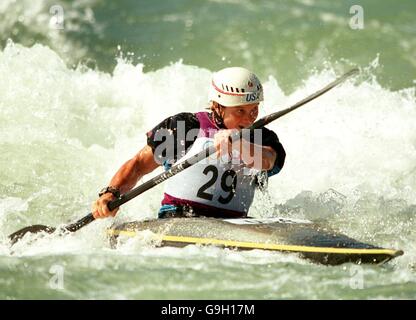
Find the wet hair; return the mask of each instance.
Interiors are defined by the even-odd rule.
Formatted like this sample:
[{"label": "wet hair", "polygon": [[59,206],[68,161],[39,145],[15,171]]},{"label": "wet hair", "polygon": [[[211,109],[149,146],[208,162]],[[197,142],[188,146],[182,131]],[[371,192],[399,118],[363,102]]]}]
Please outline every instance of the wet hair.
[{"label": "wet hair", "polygon": [[214,101],[210,101],[210,104],[208,108],[207,109],[211,110],[212,117],[215,123],[218,127],[222,129],[226,129],[226,127],[223,120],[223,116],[220,113],[224,107],[218,103]]}]

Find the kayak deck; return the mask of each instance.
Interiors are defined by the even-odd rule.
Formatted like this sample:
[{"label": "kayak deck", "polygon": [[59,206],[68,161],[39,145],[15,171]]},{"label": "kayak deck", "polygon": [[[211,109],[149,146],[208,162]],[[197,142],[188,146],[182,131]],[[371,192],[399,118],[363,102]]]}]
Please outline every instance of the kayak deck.
[{"label": "kayak deck", "polygon": [[371,263],[376,264],[383,263],[403,254],[402,250],[387,249],[364,243],[306,220],[296,220],[283,218],[249,219],[179,218],[170,218],[144,221],[133,221],[114,226],[107,230],[110,239],[110,243],[113,248],[117,246],[118,237],[134,237],[143,231],[150,231],[158,237],[161,246],[169,246],[182,247],[193,244],[206,245],[212,245],[243,250],[257,249],[297,253],[302,257],[318,263],[330,265],[337,265],[348,262],[359,263]]}]

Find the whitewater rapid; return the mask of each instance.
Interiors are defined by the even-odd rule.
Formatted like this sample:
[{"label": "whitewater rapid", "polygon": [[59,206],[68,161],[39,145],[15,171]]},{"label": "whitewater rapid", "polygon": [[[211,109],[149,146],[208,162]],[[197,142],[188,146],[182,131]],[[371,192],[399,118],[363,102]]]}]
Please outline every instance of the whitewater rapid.
[{"label": "whitewater rapid", "polygon": [[[133,240],[117,251],[109,249],[104,230],[114,222],[110,219],[95,222],[73,234],[63,236],[51,235],[31,243],[31,237],[10,249],[6,236],[24,226],[38,224],[57,226],[77,220],[87,214],[99,189],[106,185],[120,165],[141,149],[146,142],[146,132],[166,117],[183,111],[196,112],[207,107],[208,87],[212,71],[178,61],[153,72],[143,72],[143,66],[120,58],[111,74],[80,65],[76,68],[68,67],[55,51],[43,45],[28,47],[10,41],[0,55],[0,253],[8,265],[13,257],[53,260],[59,258],[76,269],[92,265],[81,258],[85,254],[98,261],[102,269],[114,266],[111,259],[122,256],[129,260],[138,250],[143,259],[167,261],[173,259],[179,268],[184,254],[201,266],[214,257],[217,262],[227,255],[226,264],[232,266],[240,260],[248,261],[247,269],[257,261],[263,266],[274,263],[310,265],[296,257],[281,254],[255,253],[232,253],[213,248],[190,248],[183,251],[168,248],[155,250],[143,245],[143,239]],[[344,83],[335,89],[269,125],[278,135],[287,152],[286,164],[281,172],[270,180],[267,194],[257,193],[250,216],[283,216],[316,220],[324,219],[332,226],[353,237],[379,245],[405,250],[405,255],[393,261],[395,278],[404,283],[414,282],[415,250],[416,132],[413,127],[416,116],[415,88],[393,91],[379,85],[373,73],[379,66],[377,58],[370,65],[361,67],[361,75]],[[259,117],[286,108],[328,84],[343,72],[329,65],[325,70],[307,77],[294,92],[283,92],[274,74],[264,79],[265,99]],[[121,207],[115,222],[156,217],[163,190],[163,183]],[[42,262],[38,268],[49,268],[50,262]],[[373,271],[368,270],[370,279]]]}]

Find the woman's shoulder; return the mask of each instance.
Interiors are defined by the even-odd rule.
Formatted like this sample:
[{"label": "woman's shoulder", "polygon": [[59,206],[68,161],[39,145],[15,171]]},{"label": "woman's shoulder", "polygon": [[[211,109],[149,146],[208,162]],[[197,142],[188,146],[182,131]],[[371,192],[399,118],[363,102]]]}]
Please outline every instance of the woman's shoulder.
[{"label": "woman's shoulder", "polygon": [[199,121],[197,115],[197,113],[187,112],[182,112],[171,116],[168,118],[170,122],[176,124],[180,121],[185,122],[187,128],[188,127],[195,128],[199,127]]},{"label": "woman's shoulder", "polygon": [[266,127],[262,127],[262,136],[264,139],[271,140],[277,140],[275,141],[279,142],[279,139],[276,133],[272,130]]}]

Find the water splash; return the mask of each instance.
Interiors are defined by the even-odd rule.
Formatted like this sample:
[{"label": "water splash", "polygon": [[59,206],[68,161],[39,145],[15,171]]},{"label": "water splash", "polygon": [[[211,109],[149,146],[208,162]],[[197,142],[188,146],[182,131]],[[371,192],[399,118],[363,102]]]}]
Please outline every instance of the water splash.
[{"label": "water splash", "polygon": [[[167,116],[184,111],[195,112],[206,108],[211,71],[177,62],[153,72],[144,72],[143,65],[136,65],[120,58],[111,74],[84,67],[68,68],[54,51],[43,45],[27,47],[10,42],[0,54],[0,167],[0,255],[9,257],[12,251],[6,242],[7,235],[24,226],[37,223],[55,226],[71,222],[87,214],[98,190],[106,184],[121,164],[136,153],[146,142],[146,132]],[[379,85],[376,78],[364,78],[349,81],[298,110],[278,120],[268,127],[276,131],[287,152],[286,164],[280,174],[270,179],[267,194],[257,194],[251,216],[262,216],[267,213],[305,219],[325,219],[334,227],[351,236],[380,245],[404,249],[405,255],[393,263],[395,276],[414,282],[415,251],[415,230],[416,152],[416,135],[413,124],[416,116],[415,88],[392,91]],[[109,249],[104,230],[113,221],[105,220],[95,222],[73,234],[63,236],[51,235],[35,240],[30,246],[24,241],[13,250],[13,255],[26,259],[84,254],[105,255],[104,262],[112,267],[114,255],[133,255],[134,248],[148,255],[171,255],[178,267],[185,262],[172,251],[155,251],[151,248],[134,243],[119,251]],[[264,85],[266,99],[260,116],[285,108],[331,82],[339,72],[329,68],[308,77],[292,94],[284,93],[275,77],[270,76]],[[116,218],[116,222],[156,217],[163,189],[161,184],[125,205]],[[223,267],[232,269],[245,258],[255,260],[240,253],[232,253]],[[193,247],[195,254],[191,260],[195,262],[201,256],[220,255],[215,248],[207,249]],[[275,260],[292,268],[299,261],[280,257]],[[276,262],[265,252],[262,267]],[[287,279],[279,278],[279,285],[288,285]]]}]

